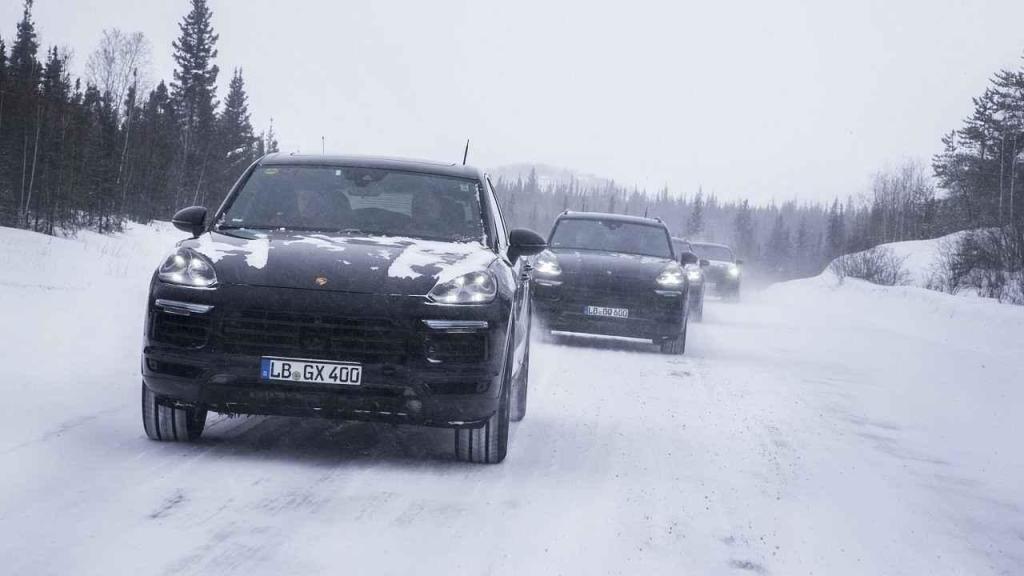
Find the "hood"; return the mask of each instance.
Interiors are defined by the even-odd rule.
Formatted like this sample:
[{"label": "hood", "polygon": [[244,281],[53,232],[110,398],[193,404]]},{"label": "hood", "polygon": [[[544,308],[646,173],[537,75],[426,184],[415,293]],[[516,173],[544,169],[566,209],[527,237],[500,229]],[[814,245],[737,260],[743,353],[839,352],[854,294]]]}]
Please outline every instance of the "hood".
[{"label": "hood", "polygon": [[570,276],[607,277],[611,279],[628,279],[652,282],[673,259],[629,254],[569,249],[551,249],[556,256],[564,274]]},{"label": "hood", "polygon": [[203,254],[212,261],[220,283],[273,287],[310,289],[371,294],[408,295],[425,295],[439,282],[470,272],[487,268],[497,256],[479,242],[447,242],[395,237],[361,237],[298,233],[283,231],[261,232],[234,230],[230,233],[210,232],[180,244]]}]

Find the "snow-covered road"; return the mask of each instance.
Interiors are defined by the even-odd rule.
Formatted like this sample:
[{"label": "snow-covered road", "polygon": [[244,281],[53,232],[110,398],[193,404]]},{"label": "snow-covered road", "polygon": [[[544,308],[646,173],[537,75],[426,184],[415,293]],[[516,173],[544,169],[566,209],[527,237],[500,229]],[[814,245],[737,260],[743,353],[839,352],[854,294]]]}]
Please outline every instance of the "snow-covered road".
[{"label": "snow-covered road", "polygon": [[1024,574],[1024,457],[1020,428],[1024,399],[1024,309],[908,288],[886,289],[850,282],[839,288],[820,278],[775,286],[737,305],[709,302],[704,324],[692,325],[686,357],[664,356],[648,343],[576,337],[534,346],[529,413],[514,430],[509,457],[499,466],[454,463],[450,431],[284,418],[226,418],[215,414],[197,445],[158,444],[145,439],[139,419],[139,336],[148,274],[177,232],[136,228],[123,237],[53,240],[0,228],[0,509],[0,574],[782,574]]}]

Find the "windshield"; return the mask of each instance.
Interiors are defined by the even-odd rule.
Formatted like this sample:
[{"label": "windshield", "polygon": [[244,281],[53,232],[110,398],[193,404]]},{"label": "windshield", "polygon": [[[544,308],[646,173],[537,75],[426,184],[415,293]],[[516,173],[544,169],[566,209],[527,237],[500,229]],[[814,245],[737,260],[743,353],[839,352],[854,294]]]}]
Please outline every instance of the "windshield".
[{"label": "windshield", "polygon": [[484,237],[478,183],[473,180],[428,174],[360,167],[286,166],[258,167],[220,218],[220,228],[277,229],[416,237],[443,240],[480,240]]},{"label": "windshield", "polygon": [[658,226],[613,220],[583,219],[560,219],[552,233],[550,245],[554,248],[569,248],[624,253],[645,255],[666,258],[673,258],[669,237],[664,228]]},{"label": "windshield", "polygon": [[707,244],[695,244],[691,245],[693,252],[697,254],[700,258],[708,260],[726,261],[730,262],[734,260],[734,255],[730,248],[724,246]]},{"label": "windshield", "polygon": [[684,252],[692,252],[692,250],[689,241],[673,239],[672,241],[676,251],[677,256]]}]

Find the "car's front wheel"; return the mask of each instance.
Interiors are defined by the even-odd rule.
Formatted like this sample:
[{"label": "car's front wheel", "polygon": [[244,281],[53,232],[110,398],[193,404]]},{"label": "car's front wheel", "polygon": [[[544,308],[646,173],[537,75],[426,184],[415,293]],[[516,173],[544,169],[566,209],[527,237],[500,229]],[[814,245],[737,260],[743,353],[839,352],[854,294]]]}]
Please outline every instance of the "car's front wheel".
[{"label": "car's front wheel", "polygon": [[663,340],[660,344],[660,349],[663,354],[680,355],[685,353],[687,331],[688,325],[688,314],[684,314],[683,326],[681,332],[677,337]]},{"label": "car's front wheel", "polygon": [[512,395],[510,420],[514,422],[522,421],[525,417],[527,408],[527,401],[529,377],[529,369],[530,347],[528,340],[526,344],[527,347],[521,367],[515,379],[514,390]]},{"label": "car's front wheel", "polygon": [[703,318],[704,294],[702,288],[695,300],[691,305],[693,319],[698,322],[702,322]]},{"label": "car's front wheel", "polygon": [[143,383],[142,388],[142,416],[145,432],[150,439],[160,441],[168,441],[191,442],[197,440],[204,430],[207,416],[207,410],[194,407],[178,407],[162,401]]},{"label": "car's front wheel", "polygon": [[482,426],[475,428],[458,428],[454,430],[455,447],[455,455],[458,460],[467,462],[493,464],[502,462],[506,456],[509,438],[511,393],[512,381],[511,375],[512,369],[511,344],[507,353],[501,384],[500,398],[498,408]]}]

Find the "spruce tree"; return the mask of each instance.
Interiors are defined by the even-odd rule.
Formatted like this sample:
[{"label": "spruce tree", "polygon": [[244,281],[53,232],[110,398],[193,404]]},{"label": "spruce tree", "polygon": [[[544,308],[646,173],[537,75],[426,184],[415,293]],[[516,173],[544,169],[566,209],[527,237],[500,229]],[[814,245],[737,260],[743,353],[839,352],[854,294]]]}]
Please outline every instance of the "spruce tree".
[{"label": "spruce tree", "polygon": [[191,0],[191,9],[179,25],[180,35],[172,44],[176,66],[171,87],[171,96],[175,103],[181,132],[180,141],[180,153],[177,173],[179,202],[203,202],[206,190],[204,180],[211,161],[216,151],[216,109],[218,104],[215,98],[216,85],[219,69],[212,61],[217,56],[216,43],[218,39],[212,28],[212,13],[205,0]]},{"label": "spruce tree", "polygon": [[133,183],[139,195],[137,218],[143,221],[169,218],[176,208],[174,194],[175,183],[169,169],[173,164],[177,149],[178,127],[175,107],[165,83],[161,82],[150,92],[140,115],[138,132],[142,145],[138,155],[138,173]]},{"label": "spruce tree", "polygon": [[811,271],[818,264],[817,259],[818,257],[811,237],[806,214],[801,214],[796,235],[793,261],[795,265],[795,272],[801,275]]},{"label": "spruce tree", "polygon": [[829,212],[826,233],[826,247],[829,260],[841,255],[845,252],[846,244],[845,216],[842,208],[837,198],[833,203]]},{"label": "spruce tree", "polygon": [[32,140],[35,134],[37,114],[36,99],[38,95],[40,76],[40,67],[37,57],[39,45],[31,13],[33,4],[32,0],[24,0],[22,19],[17,24],[15,40],[11,47],[6,66],[6,78],[3,140],[0,144],[0,170],[7,175],[6,181],[0,183],[6,189],[12,191],[9,197],[3,199],[4,208],[0,212],[7,223],[12,223],[14,215],[24,216],[23,212],[26,208]]},{"label": "spruce tree", "polygon": [[[7,51],[6,46],[2,38],[0,38],[0,94],[1,96],[6,88],[7,66]],[[0,105],[0,137],[2,137],[2,105]]]},{"label": "spruce tree", "polygon": [[248,108],[248,99],[241,70],[237,68],[233,74],[228,93],[224,103],[224,109],[218,120],[219,148],[221,152],[218,156],[223,161],[215,189],[209,199],[208,204],[219,204],[232,184],[244,170],[256,158],[257,146]]},{"label": "spruce tree", "polygon": [[771,268],[777,275],[784,276],[787,272],[792,246],[789,230],[784,221],[782,214],[780,212],[776,217],[768,242],[767,247],[768,252],[765,256],[765,260]]},{"label": "spruce tree", "polygon": [[9,180],[10,168],[10,159],[6,156],[10,152],[5,146],[5,127],[4,122],[7,105],[7,53],[6,46],[2,38],[0,38],[0,225],[10,223],[13,217],[13,198],[8,196],[8,192],[12,188]]},{"label": "spruce tree", "polygon": [[743,259],[752,260],[757,256],[757,244],[754,224],[751,211],[748,200],[743,200],[739,205],[734,217],[733,227],[734,247],[738,255]]},{"label": "spruce tree", "polygon": [[689,239],[694,240],[700,240],[705,229],[704,214],[704,202],[702,190],[699,189],[694,201],[687,223],[686,233]]},{"label": "spruce tree", "polygon": [[17,25],[16,39],[11,49],[8,67],[14,89],[24,94],[37,90],[40,77],[40,67],[37,59],[39,44],[31,13],[33,5],[33,0],[25,0],[22,19]]}]

